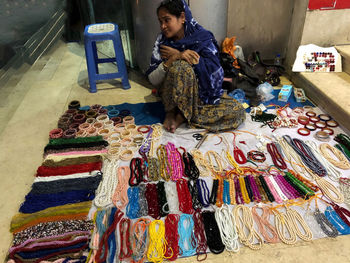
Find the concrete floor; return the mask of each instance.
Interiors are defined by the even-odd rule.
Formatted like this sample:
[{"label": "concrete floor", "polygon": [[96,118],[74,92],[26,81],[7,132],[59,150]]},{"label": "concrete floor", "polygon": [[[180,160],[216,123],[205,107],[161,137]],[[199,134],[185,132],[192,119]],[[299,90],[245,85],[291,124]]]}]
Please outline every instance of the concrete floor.
[{"label": "concrete floor", "polygon": [[[126,91],[122,90],[120,84],[116,88],[113,82],[98,85],[98,92],[94,94],[88,93],[87,82],[87,72],[83,48],[77,44],[67,44],[60,42],[26,72],[22,78],[13,77],[4,87],[0,87],[0,174],[1,178],[0,193],[0,261],[4,261],[6,254],[11,242],[12,237],[8,230],[11,218],[18,210],[20,204],[33,182],[33,176],[37,168],[41,164],[43,150],[48,140],[48,134],[50,130],[56,127],[58,118],[67,108],[70,101],[79,100],[82,105],[100,104],[105,105],[111,104],[149,102],[158,100],[151,94],[151,88],[145,79],[134,72],[129,73],[131,89]],[[283,244],[267,245],[260,251],[253,251],[245,247],[237,254],[224,253],[220,255],[208,254],[207,263],[216,261],[223,262],[279,262],[290,263],[305,262],[309,263],[318,262],[350,262],[350,255],[347,251],[350,247],[350,236],[344,236],[334,239],[327,238],[308,242],[299,242],[293,246],[288,246]],[[196,261],[195,257],[177,260],[181,262],[191,262]]]}]

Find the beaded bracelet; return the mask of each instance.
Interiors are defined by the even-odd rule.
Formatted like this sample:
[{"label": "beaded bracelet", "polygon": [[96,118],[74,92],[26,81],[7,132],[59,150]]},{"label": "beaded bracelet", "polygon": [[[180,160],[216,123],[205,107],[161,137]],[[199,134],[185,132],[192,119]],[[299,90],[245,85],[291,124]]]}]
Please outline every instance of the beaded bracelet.
[{"label": "beaded bracelet", "polygon": [[248,159],[252,160],[253,161],[261,163],[265,162],[266,158],[265,154],[264,153],[260,151],[252,150],[253,151],[249,151],[247,155]]}]

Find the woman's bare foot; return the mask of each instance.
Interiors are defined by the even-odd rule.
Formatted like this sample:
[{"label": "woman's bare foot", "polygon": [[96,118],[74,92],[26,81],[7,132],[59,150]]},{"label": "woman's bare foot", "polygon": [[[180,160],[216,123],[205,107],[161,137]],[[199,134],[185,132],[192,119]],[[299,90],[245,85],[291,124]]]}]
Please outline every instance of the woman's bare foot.
[{"label": "woman's bare foot", "polygon": [[170,132],[174,133],[177,128],[185,121],[185,119],[181,112],[178,112],[175,117],[175,121],[171,127]]},{"label": "woman's bare foot", "polygon": [[166,113],[166,116],[164,121],[163,124],[164,127],[167,131],[172,132],[172,130],[175,126],[176,118],[176,111],[170,111]]}]

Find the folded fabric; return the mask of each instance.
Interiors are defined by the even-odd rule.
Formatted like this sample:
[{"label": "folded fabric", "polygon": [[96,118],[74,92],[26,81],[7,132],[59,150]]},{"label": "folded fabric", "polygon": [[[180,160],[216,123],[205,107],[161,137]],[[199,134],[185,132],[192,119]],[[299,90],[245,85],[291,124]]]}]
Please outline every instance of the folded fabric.
[{"label": "folded fabric", "polygon": [[91,234],[91,231],[76,231],[72,232],[68,232],[63,234],[50,236],[42,238],[40,238],[28,239],[22,242],[12,246],[9,250],[9,254],[10,256],[16,253],[21,251],[38,250],[41,248],[47,247],[49,245],[53,245],[62,246],[65,244],[69,244],[66,242],[71,242],[80,239],[80,240],[85,239],[89,239]]},{"label": "folded fabric", "polygon": [[102,173],[99,173],[98,175],[85,178],[73,179],[64,179],[46,182],[37,182],[32,185],[32,188],[29,194],[46,194],[64,192],[76,190],[86,190],[95,191],[102,179]]},{"label": "folded fabric", "polygon": [[94,155],[92,156],[82,156],[74,158],[68,157],[59,161],[57,161],[50,159],[45,160],[42,164],[42,166],[51,167],[58,167],[62,166],[75,165],[87,163],[101,162],[102,161],[102,157],[99,155]]},{"label": "folded fabric", "polygon": [[91,147],[75,148],[74,147],[63,149],[53,149],[44,151],[43,157],[46,158],[46,156],[53,154],[64,154],[66,153],[68,155],[73,154],[70,152],[84,152],[84,156],[85,154],[85,152],[90,151],[88,152],[93,152],[97,153],[105,151],[106,153],[107,151],[106,146],[102,145],[100,146]]},{"label": "folded fabric", "polygon": [[59,167],[53,167],[41,166],[37,169],[37,173],[36,176],[44,176],[42,177],[48,176],[63,175],[67,175],[75,173],[82,173],[89,172],[95,170],[101,170],[102,166],[102,162],[96,162],[92,163],[87,163],[75,165],[71,165]]},{"label": "folded fabric", "polygon": [[78,241],[72,242],[69,246],[61,247],[57,247],[54,245],[52,245],[48,247],[44,250],[36,251],[22,251],[17,253],[13,255],[13,259],[18,262],[40,262],[43,260],[47,260],[51,258],[57,257],[59,255],[65,255],[68,253],[73,253],[81,251],[87,248],[88,246],[88,241],[84,240],[85,241],[76,240]]},{"label": "folded fabric", "polygon": [[86,219],[92,204],[91,200],[90,201],[83,202],[72,204],[70,204],[48,208],[41,211],[29,214],[20,213],[13,216],[10,227],[10,231],[14,233],[18,232],[28,227],[36,225],[40,223],[56,221],[74,219]]},{"label": "folded fabric", "polygon": [[68,204],[77,203],[92,200],[94,199],[95,195],[94,191],[86,190],[77,190],[75,191],[71,191],[52,194],[42,194],[36,195],[30,194],[26,195],[24,203],[20,206],[19,212],[24,213],[32,213],[40,211],[50,207],[53,207],[61,205]]},{"label": "folded fabric", "polygon": [[50,139],[48,145],[52,145],[67,144],[72,144],[87,143],[92,142],[103,141],[104,140],[102,136],[94,136],[90,137],[86,137],[70,138],[64,138]]},{"label": "folded fabric", "polygon": [[41,239],[44,240],[51,239],[55,239],[52,237],[57,237],[64,236],[73,237],[83,231],[84,233],[93,230],[93,223],[91,220],[83,219],[81,220],[67,220],[50,222],[40,223],[34,226],[25,229],[13,235],[13,239],[12,246],[16,247],[27,242],[27,244],[30,240],[33,244],[33,240],[37,240]]}]

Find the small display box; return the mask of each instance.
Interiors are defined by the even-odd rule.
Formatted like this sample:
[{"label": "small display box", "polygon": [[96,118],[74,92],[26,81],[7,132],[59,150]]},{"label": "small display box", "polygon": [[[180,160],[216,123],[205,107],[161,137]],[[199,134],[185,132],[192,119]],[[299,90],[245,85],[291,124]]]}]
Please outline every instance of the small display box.
[{"label": "small display box", "polygon": [[293,86],[291,85],[283,85],[283,86],[280,91],[278,96],[278,100],[280,101],[287,102],[290,96],[293,89]]},{"label": "small display box", "polygon": [[304,90],[300,88],[294,88],[294,95],[297,102],[305,102],[306,100],[306,98]]}]

